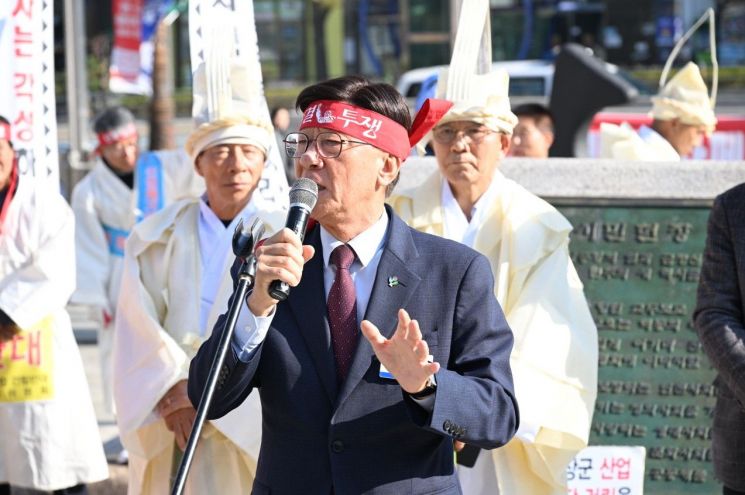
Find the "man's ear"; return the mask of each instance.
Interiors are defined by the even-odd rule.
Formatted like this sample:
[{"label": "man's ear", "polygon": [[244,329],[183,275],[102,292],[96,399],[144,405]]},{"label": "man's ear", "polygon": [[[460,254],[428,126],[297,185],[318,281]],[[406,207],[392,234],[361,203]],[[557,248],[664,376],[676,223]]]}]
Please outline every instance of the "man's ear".
[{"label": "man's ear", "polygon": [[500,140],[502,149],[502,158],[508,155],[511,145],[512,140],[512,136],[505,133],[499,133]]},{"label": "man's ear", "polygon": [[390,154],[387,154],[387,156],[383,158],[384,161],[379,173],[379,182],[383,187],[387,187],[391,183],[398,177],[402,165],[402,161],[401,159]]},{"label": "man's ear", "polygon": [[543,133],[548,147],[550,148],[554,142],[555,136],[553,131],[547,131]]},{"label": "man's ear", "polygon": [[194,167],[196,172],[199,176],[204,177],[204,176],[201,163],[203,159],[203,153],[199,153],[195,159],[194,162]]}]

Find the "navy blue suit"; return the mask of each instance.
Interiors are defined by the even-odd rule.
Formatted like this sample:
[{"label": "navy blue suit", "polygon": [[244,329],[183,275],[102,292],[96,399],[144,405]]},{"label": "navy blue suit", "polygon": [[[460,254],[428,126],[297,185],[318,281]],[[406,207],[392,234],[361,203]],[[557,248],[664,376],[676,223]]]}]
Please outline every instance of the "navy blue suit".
[{"label": "navy blue suit", "polygon": [[[362,334],[346,381],[337,383],[326,308],[319,227],[310,231],[304,241],[317,249],[313,258],[305,265],[301,283],[292,290],[287,301],[278,304],[269,333],[249,363],[241,362],[233,350],[229,351],[208,417],[219,418],[240,404],[255,387],[261,395],[263,420],[262,442],[253,494],[362,494],[400,494],[461,493],[454,467],[453,440],[457,439],[489,449],[506,444],[518,427],[518,414],[509,362],[514,337],[493,294],[493,277],[487,259],[464,245],[412,230],[386,206],[390,220],[387,237],[365,318],[373,322],[388,339],[396,330],[398,309],[403,307],[418,322],[435,360],[441,364],[433,409],[430,414],[403,392],[395,381],[379,377],[380,364],[369,343]],[[226,319],[222,316],[190,365],[189,397],[197,405]],[[398,285],[388,283],[389,277],[398,277]]]}]

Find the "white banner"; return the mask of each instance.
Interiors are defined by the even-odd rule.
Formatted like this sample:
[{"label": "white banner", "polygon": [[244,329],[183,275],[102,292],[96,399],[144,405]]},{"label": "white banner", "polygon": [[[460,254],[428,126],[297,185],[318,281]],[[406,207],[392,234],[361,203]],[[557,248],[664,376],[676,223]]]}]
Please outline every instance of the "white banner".
[{"label": "white banner", "polygon": [[[262,104],[256,106],[264,115],[265,119],[270,122],[269,111],[263,92],[263,80],[259,56],[258,40],[254,15],[253,0],[189,0],[189,34],[192,74],[205,62],[206,42],[204,37],[211,31],[210,26],[218,25],[222,29],[229,30],[234,41],[235,51],[233,58],[234,63],[244,66],[260,88]],[[283,161],[280,152],[284,153],[284,149],[280,150],[277,146],[271,146],[259,186],[259,190],[264,198],[274,203],[287,206],[288,202],[288,190]]]},{"label": "white banner", "polygon": [[20,175],[32,177],[41,184],[50,185],[59,190],[59,177],[54,70],[53,7],[52,0],[5,0],[0,3],[0,114],[11,122],[13,144],[17,153]]},{"label": "white banner", "polygon": [[630,446],[591,446],[582,450],[567,467],[568,495],[644,495],[644,479],[646,451],[644,447]]}]

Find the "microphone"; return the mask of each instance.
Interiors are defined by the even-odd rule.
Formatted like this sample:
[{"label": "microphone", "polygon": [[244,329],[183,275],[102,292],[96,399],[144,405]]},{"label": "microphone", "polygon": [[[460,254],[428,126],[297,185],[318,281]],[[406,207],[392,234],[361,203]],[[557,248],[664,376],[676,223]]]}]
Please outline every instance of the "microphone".
[{"label": "microphone", "polygon": [[[289,193],[290,206],[285,227],[291,230],[303,241],[305,232],[310,214],[317,201],[318,191],[317,184],[311,180],[306,178],[300,178],[293,185]],[[279,280],[275,280],[270,284],[269,291],[269,295],[273,298],[279,301],[285,301],[289,295],[290,287],[287,283]]]},{"label": "microphone", "polygon": [[260,218],[256,217],[250,226],[243,223],[242,217],[234,230],[232,241],[232,249],[235,256],[244,260],[253,253],[254,248],[263,235],[265,230],[265,226]]}]

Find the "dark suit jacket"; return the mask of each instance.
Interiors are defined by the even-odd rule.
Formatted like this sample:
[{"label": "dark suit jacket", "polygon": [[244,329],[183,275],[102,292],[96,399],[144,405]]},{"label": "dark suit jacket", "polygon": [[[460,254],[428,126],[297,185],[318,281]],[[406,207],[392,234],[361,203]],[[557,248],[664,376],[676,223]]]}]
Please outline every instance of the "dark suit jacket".
[{"label": "dark suit jacket", "polygon": [[718,391],[717,401],[714,413],[712,452],[716,475],[726,486],[739,491],[745,491],[745,331],[744,322],[745,300],[743,292],[745,285],[745,183],[729,190],[716,198],[709,217],[707,240],[698,290],[698,298],[694,318],[695,325],[706,352],[718,373],[715,383]]},{"label": "dark suit jacket", "polygon": [[[466,246],[412,230],[388,209],[390,219],[386,242],[365,316],[389,338],[396,329],[398,308],[403,307],[418,321],[435,360],[441,364],[433,409],[430,415],[403,392],[395,381],[379,377],[380,363],[362,334],[345,383],[337,383],[326,308],[319,227],[310,231],[304,240],[315,247],[316,255],[306,264],[301,282],[286,301],[278,304],[270,330],[249,364],[239,361],[234,351],[229,351],[209,417],[218,418],[238,406],[255,387],[260,392],[263,416],[262,442],[253,493],[292,494],[359,494],[401,494],[460,493],[453,457],[453,438],[490,449],[503,445],[514,435],[519,421],[509,362],[514,337],[493,294],[493,279],[487,259]],[[223,316],[190,365],[189,394],[194,405],[198,403],[225,320]],[[388,276],[396,276],[400,284],[389,287]]]}]

